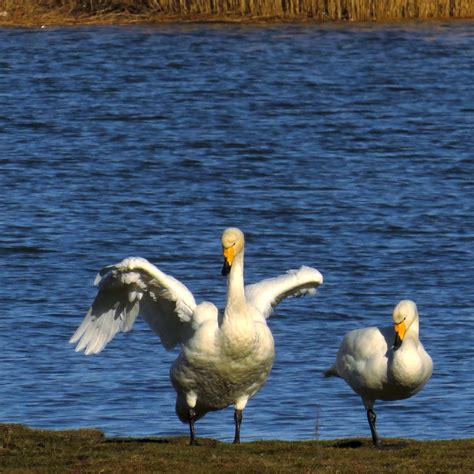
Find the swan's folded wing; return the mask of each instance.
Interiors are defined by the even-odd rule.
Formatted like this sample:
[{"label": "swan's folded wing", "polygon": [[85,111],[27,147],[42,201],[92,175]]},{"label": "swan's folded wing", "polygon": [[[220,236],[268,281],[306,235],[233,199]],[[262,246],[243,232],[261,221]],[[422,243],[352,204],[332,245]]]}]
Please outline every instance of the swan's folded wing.
[{"label": "swan's folded wing", "polygon": [[100,352],[118,332],[126,332],[130,330],[139,314],[145,319],[152,329],[159,336],[164,347],[169,350],[188,339],[193,334],[192,321],[193,313],[196,305],[193,295],[184,285],[171,276],[164,273],[145,259],[141,258],[128,258],[117,264],[106,267],[98,273],[95,283],[99,288],[97,296],[82,323],[69,341],[77,344],[76,351],[85,350],[86,355]]},{"label": "swan's folded wing", "polygon": [[247,302],[251,304],[261,311],[266,319],[270,316],[274,307],[278,305],[284,298],[302,296],[306,294],[314,294],[317,287],[323,283],[323,277],[319,271],[309,267],[303,266],[297,270],[289,270],[286,274],[273,278],[264,280],[258,283],[246,286],[245,291]]}]

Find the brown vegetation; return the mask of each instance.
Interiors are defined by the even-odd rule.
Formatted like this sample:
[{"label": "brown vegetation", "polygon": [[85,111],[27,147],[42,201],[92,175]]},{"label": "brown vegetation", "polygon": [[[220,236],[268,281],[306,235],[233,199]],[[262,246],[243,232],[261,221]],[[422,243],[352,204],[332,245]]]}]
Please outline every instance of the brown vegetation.
[{"label": "brown vegetation", "polygon": [[205,19],[214,20],[304,20],[309,21],[340,20],[363,21],[381,20],[474,18],[474,1],[470,0],[260,0],[256,1],[252,0],[0,0],[0,24],[29,22],[33,24],[42,22],[65,23],[112,19],[132,21],[156,21]]},{"label": "brown vegetation", "polygon": [[380,449],[374,448],[370,439],[356,439],[341,441],[304,441],[300,442],[270,441],[252,442],[236,445],[203,439],[201,446],[188,446],[188,437],[176,438],[118,439],[105,437],[100,431],[91,429],[59,431],[35,430],[19,425],[0,425],[0,473],[67,473],[93,472],[110,473],[146,472],[241,473],[339,472],[344,473],[472,473],[472,461],[474,454],[474,439],[442,441],[383,440]]}]

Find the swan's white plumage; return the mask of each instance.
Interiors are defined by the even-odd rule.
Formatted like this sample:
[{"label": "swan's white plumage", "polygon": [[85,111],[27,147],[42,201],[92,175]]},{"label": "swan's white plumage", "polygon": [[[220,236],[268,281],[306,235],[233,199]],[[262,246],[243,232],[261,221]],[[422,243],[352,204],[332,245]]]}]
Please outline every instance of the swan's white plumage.
[{"label": "swan's white plumage", "polygon": [[84,320],[71,339],[71,343],[78,343],[76,351],[84,350],[87,355],[101,352],[117,333],[131,330],[139,312],[159,338],[168,351],[191,335],[188,327],[191,322],[196,303],[192,294],[181,282],[161,271],[144,258],[130,257],[115,265],[106,267],[99,272],[94,282],[99,288],[99,292]]},{"label": "swan's white plumage", "polygon": [[325,372],[326,376],[340,376],[355,392],[360,395],[367,410],[372,410],[376,400],[398,400],[408,398],[419,392],[430,379],[433,368],[432,360],[419,339],[419,317],[416,305],[412,300],[403,300],[398,303],[393,312],[393,321],[395,326],[402,324],[406,327],[400,347],[394,348],[396,333],[394,326],[381,328],[375,327],[368,327],[351,331],[346,334],[339,348],[335,362],[332,367]]},{"label": "swan's white plumage", "polygon": [[267,319],[271,314],[274,307],[285,298],[302,296],[306,294],[312,295],[316,293],[316,287],[323,282],[323,278],[320,272],[313,268],[303,266],[298,270],[290,270],[285,274],[278,277],[267,279],[255,284],[246,286],[245,291],[246,298],[248,303],[254,305]]},{"label": "swan's white plumage", "polygon": [[77,344],[76,351],[84,350],[87,355],[100,352],[117,333],[130,331],[138,315],[143,317],[155,333],[159,336],[164,347],[169,350],[181,343],[181,352],[171,368],[171,381],[177,393],[176,412],[183,422],[188,420],[190,408],[194,410],[197,419],[209,411],[219,409],[234,404],[237,410],[243,410],[247,402],[265,382],[272,367],[274,356],[273,338],[266,321],[275,306],[285,298],[313,293],[323,281],[322,275],[314,269],[307,266],[244,288],[243,275],[244,234],[234,227],[224,230],[222,238],[223,249],[230,269],[226,305],[223,315],[219,317],[217,307],[208,301],[197,305],[191,292],[179,281],[163,272],[143,258],[128,258],[117,264],[106,267],[99,272],[95,281],[99,290],[90,310],[70,341]]}]

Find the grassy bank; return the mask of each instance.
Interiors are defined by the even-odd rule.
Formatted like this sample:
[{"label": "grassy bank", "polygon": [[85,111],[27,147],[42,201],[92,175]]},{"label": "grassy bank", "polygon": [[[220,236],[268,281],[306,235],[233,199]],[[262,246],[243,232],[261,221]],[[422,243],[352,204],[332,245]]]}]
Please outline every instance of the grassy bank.
[{"label": "grassy bank", "polygon": [[86,472],[117,473],[122,472],[191,472],[195,473],[278,472],[334,472],[361,473],[400,472],[435,473],[439,472],[460,473],[472,472],[472,460],[474,456],[474,440],[437,441],[385,440],[381,449],[373,448],[369,439],[359,439],[332,441],[285,442],[279,441],[252,442],[235,445],[202,439],[202,446],[187,446],[187,438],[109,439],[97,430],[51,431],[30,429],[20,425],[0,425],[0,473],[18,472],[73,473]]},{"label": "grassy bank", "polygon": [[256,1],[252,0],[0,0],[0,25],[20,25],[31,26],[65,24],[98,23],[119,23],[211,20],[228,21],[339,21],[343,20],[358,21],[389,21],[409,19],[459,19],[474,18],[474,0],[468,0],[260,0]]}]

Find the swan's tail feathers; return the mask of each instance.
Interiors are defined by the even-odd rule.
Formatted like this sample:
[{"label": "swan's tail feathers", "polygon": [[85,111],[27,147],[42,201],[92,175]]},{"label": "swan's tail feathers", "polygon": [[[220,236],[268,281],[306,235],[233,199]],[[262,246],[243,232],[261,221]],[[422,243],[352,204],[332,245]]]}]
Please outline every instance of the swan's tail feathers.
[{"label": "swan's tail feathers", "polygon": [[335,377],[340,377],[336,367],[336,364],[335,364],[332,366],[324,372],[324,376],[326,377],[337,376]]}]

